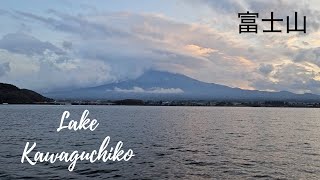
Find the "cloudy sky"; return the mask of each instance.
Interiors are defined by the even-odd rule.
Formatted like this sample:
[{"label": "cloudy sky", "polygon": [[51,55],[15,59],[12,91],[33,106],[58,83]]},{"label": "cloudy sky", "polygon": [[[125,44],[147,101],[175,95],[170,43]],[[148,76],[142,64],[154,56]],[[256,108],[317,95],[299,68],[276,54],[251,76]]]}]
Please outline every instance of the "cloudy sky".
[{"label": "cloudy sky", "polygon": [[[0,81],[14,84],[23,88],[28,88],[42,92],[99,85],[137,77],[147,70],[152,69],[181,73],[205,82],[212,82],[239,88],[275,91],[285,90],[299,93],[313,93],[320,94],[320,18],[320,2],[316,0],[208,0],[112,0],[108,1],[88,0],[59,0],[55,1],[33,0],[23,1],[12,0],[0,2]],[[259,29],[259,34],[239,34],[238,30],[240,21],[237,14],[246,11],[260,13],[257,22]],[[290,16],[293,24],[294,12],[298,12],[300,26],[303,16],[307,16],[307,33],[296,32],[286,33],[286,17]],[[261,21],[262,18],[270,18],[270,12],[274,12],[275,18],[281,18],[285,21],[275,23],[275,29],[281,29],[283,33],[263,33],[262,30],[270,28],[270,23]]]}]

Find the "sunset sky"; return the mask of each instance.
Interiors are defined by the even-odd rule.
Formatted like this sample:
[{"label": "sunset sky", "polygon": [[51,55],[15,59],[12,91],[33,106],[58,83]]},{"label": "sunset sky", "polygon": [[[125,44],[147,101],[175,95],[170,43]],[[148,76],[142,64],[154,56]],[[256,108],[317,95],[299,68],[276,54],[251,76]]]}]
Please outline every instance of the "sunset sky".
[{"label": "sunset sky", "polygon": [[[13,0],[0,2],[0,81],[43,92],[63,89],[95,86],[137,77],[149,69],[154,69],[184,74],[202,81],[249,89],[276,91],[284,90],[299,93],[311,93],[320,94],[320,2],[316,0],[305,1],[301,0],[196,0],[112,0],[108,1],[88,0],[60,0],[54,1],[32,0],[24,1]],[[239,34],[238,30],[240,22],[238,13],[247,11],[259,13],[257,21],[259,28],[258,34]],[[294,11],[298,12],[298,26],[302,25],[302,17],[307,16],[307,33],[296,32],[286,33],[286,17],[290,16],[292,20],[291,26],[294,27]],[[270,23],[261,21],[261,19],[270,18],[270,12],[274,12],[275,18],[282,18],[283,22],[275,23],[275,29],[281,29],[283,33],[263,33],[262,30],[270,28]]]}]

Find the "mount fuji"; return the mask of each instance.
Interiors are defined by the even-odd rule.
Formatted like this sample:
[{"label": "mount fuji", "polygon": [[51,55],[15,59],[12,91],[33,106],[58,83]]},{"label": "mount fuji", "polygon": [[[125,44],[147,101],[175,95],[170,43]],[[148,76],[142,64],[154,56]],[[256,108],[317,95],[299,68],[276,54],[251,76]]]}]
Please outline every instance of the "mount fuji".
[{"label": "mount fuji", "polygon": [[313,94],[295,94],[287,91],[273,92],[253,90],[246,90],[238,88],[232,88],[227,86],[211,83],[202,82],[184,75],[160,71],[151,70],[146,72],[139,77],[135,79],[93,87],[77,89],[65,91],[46,93],[44,95],[51,98],[58,99],[104,100],[134,99],[153,100],[247,100],[266,100],[307,101],[320,102],[320,96]]}]

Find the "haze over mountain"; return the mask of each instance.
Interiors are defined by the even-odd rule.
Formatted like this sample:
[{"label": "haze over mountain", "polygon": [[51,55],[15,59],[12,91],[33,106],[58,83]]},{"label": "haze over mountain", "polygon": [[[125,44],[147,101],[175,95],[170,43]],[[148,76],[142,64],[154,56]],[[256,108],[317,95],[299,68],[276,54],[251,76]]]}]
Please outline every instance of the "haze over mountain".
[{"label": "haze over mountain", "polygon": [[212,83],[206,83],[191,78],[184,75],[158,71],[152,71],[148,71],[139,77],[135,79],[93,87],[64,91],[47,93],[46,96],[57,99],[101,99],[99,100],[106,99],[111,100],[132,98],[136,99],[153,100],[281,100],[304,101],[320,101],[320,96],[312,94],[295,94],[287,91],[275,92],[271,92],[252,90],[245,90]]}]

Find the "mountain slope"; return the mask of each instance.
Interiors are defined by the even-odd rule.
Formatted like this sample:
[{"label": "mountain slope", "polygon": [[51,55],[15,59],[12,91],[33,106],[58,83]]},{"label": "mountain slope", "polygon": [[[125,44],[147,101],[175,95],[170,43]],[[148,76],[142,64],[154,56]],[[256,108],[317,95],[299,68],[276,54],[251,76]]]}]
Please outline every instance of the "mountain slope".
[{"label": "mountain slope", "polygon": [[253,90],[244,90],[237,88],[230,88],[230,87],[212,83],[206,83],[191,78],[184,75],[158,71],[148,71],[136,79],[94,87],[61,92],[48,93],[47,96],[55,98],[66,99],[120,99],[133,98],[153,100],[181,100],[179,99],[191,100],[195,99],[200,100],[285,100],[308,101],[320,101],[320,96],[312,94],[296,94],[284,91],[280,92],[269,92]]},{"label": "mountain slope", "polygon": [[19,88],[15,86],[10,84],[0,83],[0,103],[20,104],[25,103],[47,102],[49,102],[53,100],[48,98],[47,98],[33,91],[26,89],[19,89]]}]

